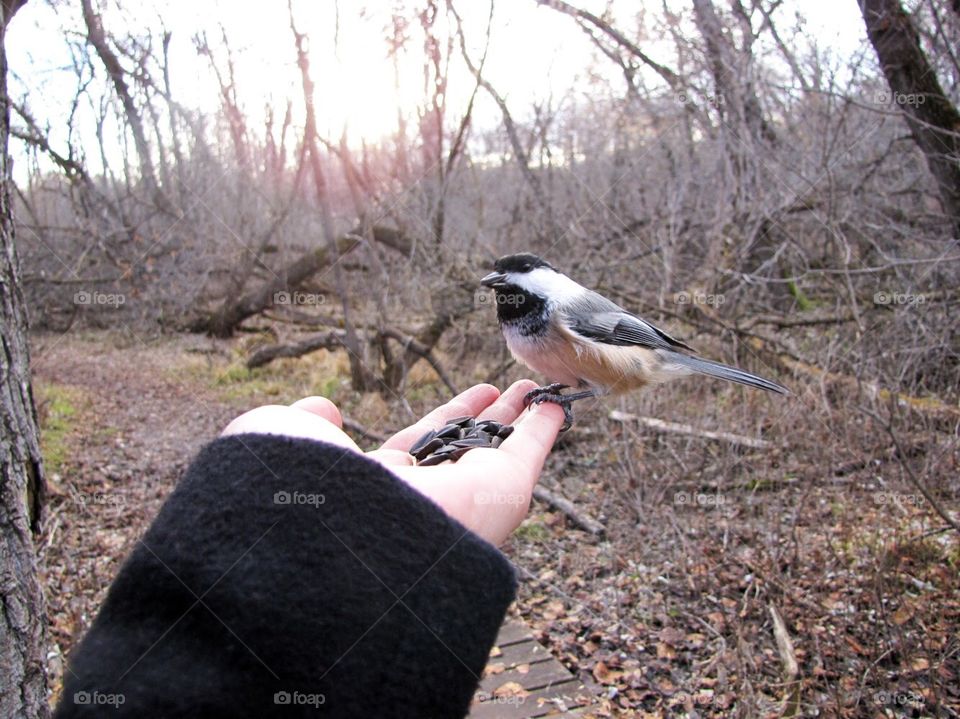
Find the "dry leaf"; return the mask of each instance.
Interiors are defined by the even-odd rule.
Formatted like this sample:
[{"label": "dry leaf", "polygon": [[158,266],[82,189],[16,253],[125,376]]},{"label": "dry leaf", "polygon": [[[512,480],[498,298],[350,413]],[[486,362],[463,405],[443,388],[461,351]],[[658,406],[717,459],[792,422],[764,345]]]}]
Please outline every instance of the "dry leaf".
[{"label": "dry leaf", "polygon": [[494,690],[492,694],[496,697],[524,697],[528,696],[530,692],[525,689],[522,685],[516,682],[507,682]]},{"label": "dry leaf", "polygon": [[912,606],[908,604],[903,604],[896,610],[892,616],[893,621],[896,625],[901,626],[911,619],[914,615],[914,610]]},{"label": "dry leaf", "polygon": [[610,669],[607,664],[602,661],[596,664],[593,669],[592,672],[595,679],[602,684],[609,684],[614,683],[623,676],[623,671]]},{"label": "dry leaf", "polygon": [[677,657],[675,650],[666,643],[661,642],[657,644],[656,654],[658,658],[673,659]]}]

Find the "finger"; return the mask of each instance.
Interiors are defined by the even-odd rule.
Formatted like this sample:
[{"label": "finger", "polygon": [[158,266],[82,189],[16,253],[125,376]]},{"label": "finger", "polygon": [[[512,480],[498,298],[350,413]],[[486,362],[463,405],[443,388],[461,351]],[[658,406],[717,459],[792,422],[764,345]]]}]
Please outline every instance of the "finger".
[{"label": "finger", "polygon": [[220,435],[227,436],[238,434],[267,434],[327,442],[348,448],[359,453],[360,449],[343,431],[332,422],[316,414],[288,406],[276,405],[266,405],[247,412],[232,421]]},{"label": "finger", "polygon": [[[499,451],[509,454],[517,464],[524,468],[527,478],[534,480],[539,476],[543,463],[550,452],[563,424],[564,416],[562,408],[552,403],[536,405],[528,412],[524,413],[515,425],[516,429],[499,447]],[[469,452],[459,462],[471,462],[471,455],[480,453]],[[479,456],[474,461],[482,462],[484,458]]]},{"label": "finger", "polygon": [[329,421],[342,429],[342,416],[338,408],[333,402],[326,398],[319,396],[311,396],[299,400],[291,405],[291,407],[304,410],[317,415]]},{"label": "finger", "polygon": [[479,384],[465,391],[445,404],[435,409],[413,425],[395,434],[382,445],[382,449],[399,449],[404,451],[408,450],[413,443],[428,431],[441,428],[451,419],[462,416],[476,416],[494,402],[499,396],[499,390],[491,385],[485,384]]},{"label": "finger", "polygon": [[524,409],[524,397],[539,385],[530,380],[519,380],[512,385],[491,405],[481,412],[478,419],[488,420],[494,420],[503,424],[510,424],[514,422]]}]

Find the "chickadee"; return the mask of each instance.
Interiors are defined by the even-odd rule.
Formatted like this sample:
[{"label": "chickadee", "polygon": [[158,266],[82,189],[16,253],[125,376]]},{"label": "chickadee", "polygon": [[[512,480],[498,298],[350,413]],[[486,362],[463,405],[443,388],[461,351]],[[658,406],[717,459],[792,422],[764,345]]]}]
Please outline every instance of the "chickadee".
[{"label": "chickadee", "polygon": [[[571,403],[579,399],[619,393],[691,374],[703,374],[783,394],[790,394],[782,385],[735,368],[694,356],[692,348],[598,294],[580,285],[534,254],[524,253],[502,257],[495,262],[495,271],[482,278],[481,285],[494,289],[499,323],[509,349],[515,358],[548,378],[552,384],[530,391],[525,404],[547,402],[557,403],[564,409],[566,430],[572,424]],[[583,391],[564,395],[559,390],[575,387]]]}]

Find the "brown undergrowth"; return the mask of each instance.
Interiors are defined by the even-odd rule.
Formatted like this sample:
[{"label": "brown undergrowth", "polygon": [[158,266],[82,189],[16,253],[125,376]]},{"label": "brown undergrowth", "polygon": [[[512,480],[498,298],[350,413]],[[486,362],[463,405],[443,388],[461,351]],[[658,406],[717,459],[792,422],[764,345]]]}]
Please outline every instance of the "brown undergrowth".
[{"label": "brown undergrowth", "polygon": [[[515,609],[565,665],[601,686],[606,716],[814,716],[859,717],[958,716],[960,705],[960,543],[903,472],[906,461],[944,509],[956,514],[960,501],[956,430],[918,414],[901,414],[897,425],[902,451],[858,407],[857,397],[795,381],[788,401],[713,382],[688,381],[654,392],[579,408],[577,426],[559,442],[546,467],[542,482],[607,527],[601,538],[576,529],[567,517],[539,503],[504,548],[517,567],[522,582]],[[144,341],[124,333],[34,336],[34,374],[50,472],[51,496],[40,544],[51,631],[53,686],[59,687],[64,658],[89,625],[111,579],[196,451],[236,414],[259,404],[289,402],[307,394],[323,393],[339,403],[347,417],[384,434],[444,399],[444,390],[427,371],[413,376],[404,399],[351,393],[342,357],[324,352],[251,372],[243,368],[241,344],[192,337]],[[771,447],[760,450],[689,435],[668,435],[607,418],[612,409],[765,439]],[[783,617],[792,657],[775,638],[773,616]],[[465,385],[484,376],[478,373],[458,378]]]}]

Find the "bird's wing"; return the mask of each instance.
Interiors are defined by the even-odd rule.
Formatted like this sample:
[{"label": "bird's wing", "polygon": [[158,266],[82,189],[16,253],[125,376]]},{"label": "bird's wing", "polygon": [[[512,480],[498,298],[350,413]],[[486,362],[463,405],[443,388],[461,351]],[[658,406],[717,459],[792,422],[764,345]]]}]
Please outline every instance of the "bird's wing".
[{"label": "bird's wing", "polygon": [[633,345],[656,349],[674,350],[678,348],[693,351],[688,345],[672,337],[653,325],[623,309],[611,301],[595,292],[587,292],[569,301],[564,307],[559,308],[564,324],[575,333],[585,338],[606,344],[626,346]]}]

